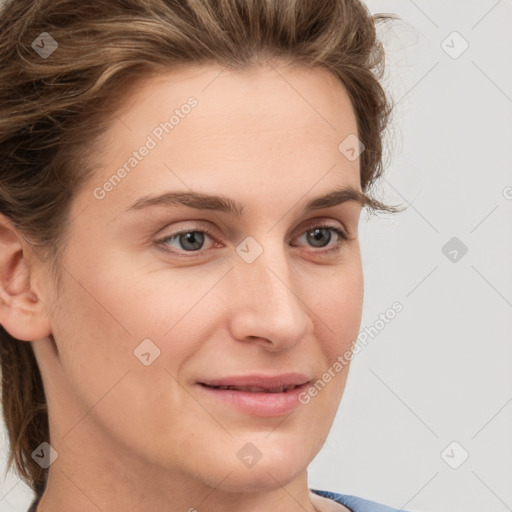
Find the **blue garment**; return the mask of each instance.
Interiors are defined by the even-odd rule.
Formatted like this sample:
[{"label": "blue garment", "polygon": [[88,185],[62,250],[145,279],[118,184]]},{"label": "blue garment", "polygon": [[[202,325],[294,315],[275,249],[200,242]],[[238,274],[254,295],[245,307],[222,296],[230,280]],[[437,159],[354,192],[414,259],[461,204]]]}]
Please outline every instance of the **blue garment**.
[{"label": "blue garment", "polygon": [[408,512],[402,509],[396,509],[379,503],[354,496],[335,493],[327,491],[323,491],[314,489],[310,489],[310,491],[323,497],[329,498],[346,507],[352,512]]}]

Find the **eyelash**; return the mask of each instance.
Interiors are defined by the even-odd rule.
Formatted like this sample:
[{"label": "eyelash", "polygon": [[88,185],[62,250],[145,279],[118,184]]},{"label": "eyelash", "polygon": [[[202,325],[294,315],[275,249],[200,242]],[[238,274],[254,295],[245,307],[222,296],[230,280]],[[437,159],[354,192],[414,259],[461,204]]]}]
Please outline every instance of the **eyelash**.
[{"label": "eyelash", "polygon": [[[172,239],[176,239],[181,235],[192,232],[193,233],[202,233],[206,234],[216,242],[217,241],[212,231],[205,227],[198,229],[192,228],[184,229],[163,238],[155,241],[158,247],[163,251],[179,257],[193,257],[205,252],[204,250],[200,249],[196,251],[181,251],[169,250],[167,243]],[[337,253],[341,250],[341,246],[346,242],[354,240],[356,237],[351,236],[344,230],[337,226],[320,222],[302,232],[300,236],[319,228],[333,231],[340,237],[332,248],[326,250],[321,248],[315,252],[324,255],[333,255]]]}]

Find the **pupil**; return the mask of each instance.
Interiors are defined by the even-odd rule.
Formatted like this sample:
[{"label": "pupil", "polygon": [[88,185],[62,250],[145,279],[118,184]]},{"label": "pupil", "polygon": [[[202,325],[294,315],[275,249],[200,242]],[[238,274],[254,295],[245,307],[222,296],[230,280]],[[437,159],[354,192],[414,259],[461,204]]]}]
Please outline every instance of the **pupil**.
[{"label": "pupil", "polygon": [[309,237],[315,246],[323,246],[322,244],[318,245],[317,244],[317,243],[325,233],[328,233],[328,237],[325,245],[329,243],[330,241],[331,236],[330,231],[324,228],[317,228],[309,232],[314,234],[313,235],[312,237]]},{"label": "pupil", "polygon": [[[204,234],[197,232],[188,232],[180,236],[180,243],[184,249],[189,249],[194,250],[199,249],[202,245],[204,241]],[[187,247],[187,243],[191,243],[191,247]]]}]

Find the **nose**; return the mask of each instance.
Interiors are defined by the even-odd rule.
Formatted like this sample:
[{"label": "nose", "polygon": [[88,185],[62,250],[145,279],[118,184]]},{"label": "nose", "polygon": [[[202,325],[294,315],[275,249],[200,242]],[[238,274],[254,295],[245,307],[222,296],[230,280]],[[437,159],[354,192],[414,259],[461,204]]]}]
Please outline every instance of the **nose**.
[{"label": "nose", "polygon": [[261,344],[265,349],[278,352],[289,349],[313,331],[312,311],[307,307],[306,281],[294,272],[283,247],[277,247],[271,248],[266,246],[260,256],[253,263],[248,263],[241,258],[235,258],[235,267],[230,273],[230,287],[233,291],[230,298],[230,325],[231,335],[237,340]]}]

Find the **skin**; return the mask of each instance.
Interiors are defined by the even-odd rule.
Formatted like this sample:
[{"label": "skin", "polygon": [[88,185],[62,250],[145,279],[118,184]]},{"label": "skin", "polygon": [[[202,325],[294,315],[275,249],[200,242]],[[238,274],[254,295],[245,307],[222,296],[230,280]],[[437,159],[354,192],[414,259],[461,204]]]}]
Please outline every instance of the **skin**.
[{"label": "skin", "polygon": [[[344,87],[325,70],[264,65],[249,71],[230,71],[213,64],[180,69],[147,80],[116,113],[103,140],[94,177],[73,197],[71,234],[64,251],[60,287],[50,278],[48,262],[38,260],[29,244],[4,216],[0,225],[2,291],[0,321],[14,337],[32,343],[47,394],[52,446],[60,455],[50,467],[48,488],[37,511],[132,512],[143,510],[223,512],[227,510],[260,511],[340,511],[349,509],[308,491],[307,468],[328,435],[345,386],[347,366],[309,403],[279,417],[258,417],[206,398],[194,383],[202,378],[262,373],[302,372],[316,380],[353,344],[360,326],[363,297],[363,275],[357,231],[362,204],[352,201],[304,214],[306,201],[348,184],[360,191],[359,160],[349,161],[337,148],[346,135],[357,133],[356,119]],[[169,191],[191,191],[228,196],[244,205],[243,217],[182,206],[164,206],[125,212],[139,198]],[[148,134],[192,95],[199,103],[137,166],[101,200],[92,194],[143,144]],[[212,230],[199,252],[188,258],[164,252],[154,242],[185,228],[194,231],[206,227]],[[312,245],[306,235],[320,220],[348,231],[355,239],[341,242],[339,252],[321,253],[336,246],[337,233],[324,234],[324,247]],[[147,337],[160,349],[160,356],[146,367],[134,355],[133,350]],[[249,235],[263,248],[263,254],[249,264],[234,250]],[[235,454],[249,441],[263,454],[251,469],[242,464]],[[176,239],[166,247],[181,254],[193,254]]]}]

